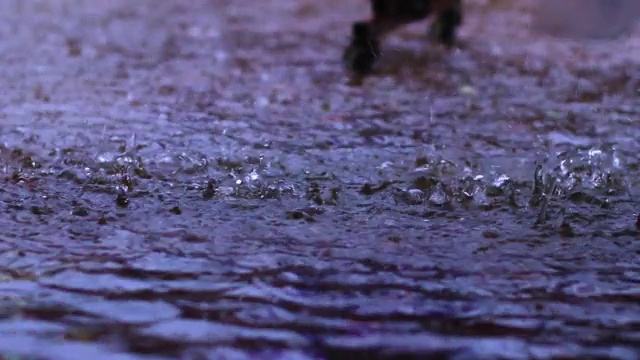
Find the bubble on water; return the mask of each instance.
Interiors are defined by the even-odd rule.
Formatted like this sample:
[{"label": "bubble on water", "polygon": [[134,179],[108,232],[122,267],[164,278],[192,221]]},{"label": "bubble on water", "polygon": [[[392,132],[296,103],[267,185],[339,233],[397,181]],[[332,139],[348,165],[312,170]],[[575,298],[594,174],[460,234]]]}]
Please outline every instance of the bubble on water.
[{"label": "bubble on water", "polygon": [[473,193],[473,201],[476,205],[483,206],[489,206],[491,203],[487,196],[486,192],[485,192],[484,188],[480,187],[481,186],[476,186]]},{"label": "bubble on water", "polygon": [[206,172],[208,168],[209,162],[207,156],[199,152],[191,152],[193,153],[182,152],[175,157],[179,166],[179,171],[186,174],[194,174]]},{"label": "bubble on water", "polygon": [[505,174],[502,174],[495,179],[492,184],[493,186],[498,188],[502,188],[511,180],[510,177]]},{"label": "bubble on water", "polygon": [[437,184],[435,187],[434,191],[430,194],[428,201],[433,204],[441,206],[446,204],[448,199],[447,195],[443,188],[442,188],[441,184]]},{"label": "bubble on water", "polygon": [[245,179],[247,179],[244,181],[256,181],[261,178],[255,169],[252,169],[252,170],[249,174]]},{"label": "bubble on water", "polygon": [[117,157],[117,160],[118,164],[122,165],[126,165],[133,164],[137,162],[136,158],[133,157],[125,154],[122,155]]},{"label": "bubble on water", "polygon": [[385,161],[376,168],[379,170],[384,170],[392,166],[393,164],[393,162],[387,161]]},{"label": "bubble on water", "polygon": [[163,164],[168,164],[173,163],[173,157],[168,153],[159,153],[155,160],[158,163]]},{"label": "bubble on water", "polygon": [[418,189],[410,189],[408,192],[412,199],[420,200],[421,201],[424,196],[424,192]]},{"label": "bubble on water", "polygon": [[107,152],[105,153],[100,154],[102,155],[98,155],[97,160],[100,163],[110,163],[114,162],[118,155],[117,153],[111,152]]}]

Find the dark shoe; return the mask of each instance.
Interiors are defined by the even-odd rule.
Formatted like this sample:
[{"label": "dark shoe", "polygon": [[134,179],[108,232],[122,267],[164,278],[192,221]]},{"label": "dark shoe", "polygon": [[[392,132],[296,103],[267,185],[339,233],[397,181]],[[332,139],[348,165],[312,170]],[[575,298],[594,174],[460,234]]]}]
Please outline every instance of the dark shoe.
[{"label": "dark shoe", "polygon": [[369,24],[362,22],[353,24],[351,44],[345,49],[343,56],[343,60],[346,66],[351,70],[360,73],[370,73],[376,61],[380,54],[378,40],[372,38],[370,33]]},{"label": "dark shoe", "polygon": [[457,5],[445,10],[439,14],[430,27],[429,34],[430,39],[436,42],[444,45],[451,48],[456,42],[456,34],[457,28],[462,24],[462,12],[461,5]]}]

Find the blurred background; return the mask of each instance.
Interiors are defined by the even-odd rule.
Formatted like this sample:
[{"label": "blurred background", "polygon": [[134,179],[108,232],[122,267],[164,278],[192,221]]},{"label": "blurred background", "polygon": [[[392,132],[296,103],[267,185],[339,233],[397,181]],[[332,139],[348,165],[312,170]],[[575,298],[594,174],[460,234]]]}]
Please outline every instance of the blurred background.
[{"label": "blurred background", "polygon": [[539,30],[557,36],[580,38],[612,38],[630,33],[637,24],[640,13],[640,1],[634,0],[540,0],[536,9],[534,26]]}]

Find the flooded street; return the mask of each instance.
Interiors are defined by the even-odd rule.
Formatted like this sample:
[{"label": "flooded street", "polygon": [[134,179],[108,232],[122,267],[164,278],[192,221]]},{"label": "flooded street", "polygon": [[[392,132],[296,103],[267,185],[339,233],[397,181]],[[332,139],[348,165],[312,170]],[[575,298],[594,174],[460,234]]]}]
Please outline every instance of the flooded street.
[{"label": "flooded street", "polygon": [[353,22],[370,14],[365,0],[228,0],[155,1],[151,0],[3,0],[0,4],[0,165],[2,184],[0,188],[0,357],[12,359],[451,359],[640,359],[640,27],[630,37],[590,42],[548,37],[532,31],[533,1],[468,1],[458,48],[450,52],[426,41],[426,23],[414,24],[386,38],[377,71],[357,85],[340,62]]}]

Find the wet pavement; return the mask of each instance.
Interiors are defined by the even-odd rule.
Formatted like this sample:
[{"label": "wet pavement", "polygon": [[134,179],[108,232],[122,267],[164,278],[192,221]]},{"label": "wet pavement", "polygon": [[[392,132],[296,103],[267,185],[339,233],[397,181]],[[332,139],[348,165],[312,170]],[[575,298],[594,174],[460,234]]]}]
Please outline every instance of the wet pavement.
[{"label": "wet pavement", "polygon": [[7,0],[0,2],[0,170],[0,277],[0,354],[21,359],[325,359],[350,358],[561,359],[577,358],[638,359],[640,352],[640,238],[638,219],[640,180],[640,32],[614,41],[577,42],[543,36],[532,31],[532,2],[469,1],[459,49],[449,52],[425,41],[425,24],[415,24],[389,37],[376,73],[357,85],[339,63],[351,22],[369,14],[364,1],[212,0],[169,1]]}]

